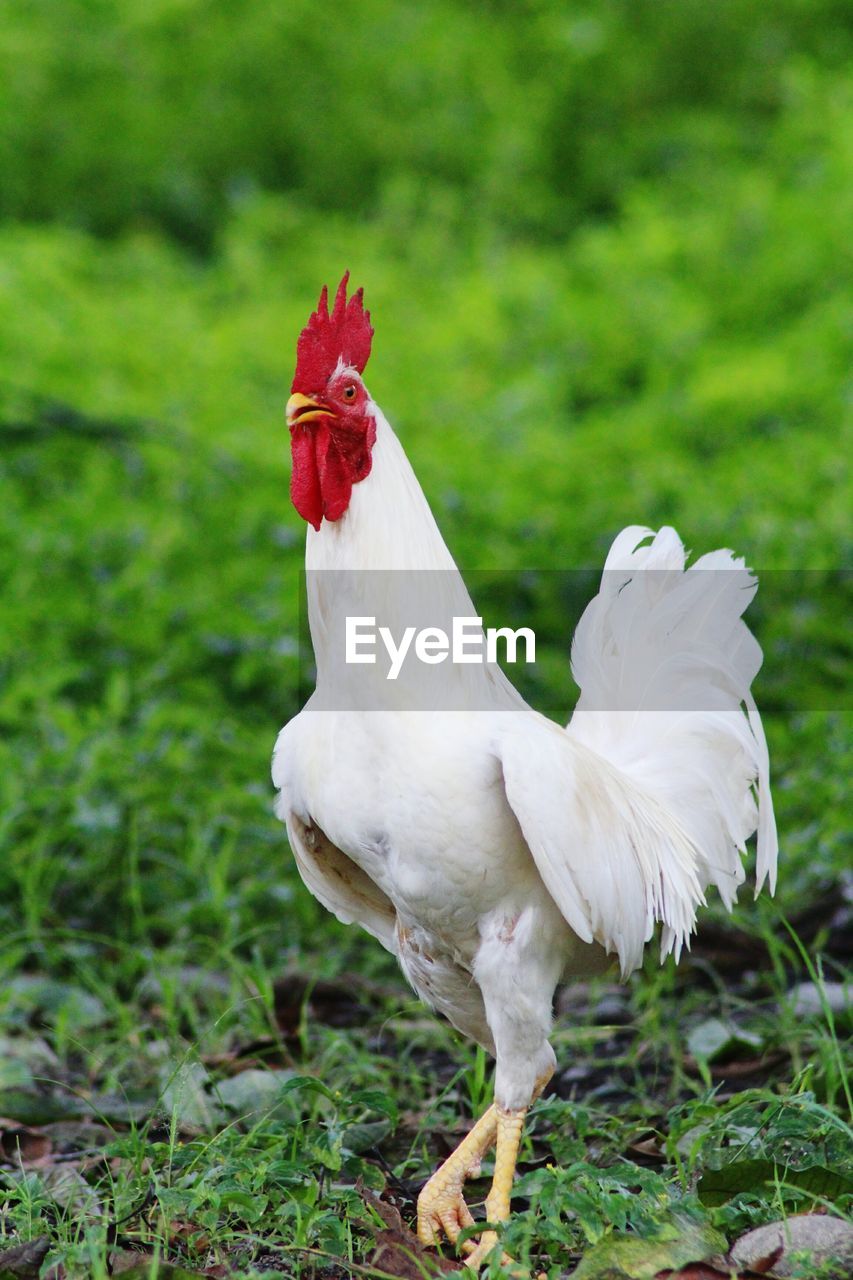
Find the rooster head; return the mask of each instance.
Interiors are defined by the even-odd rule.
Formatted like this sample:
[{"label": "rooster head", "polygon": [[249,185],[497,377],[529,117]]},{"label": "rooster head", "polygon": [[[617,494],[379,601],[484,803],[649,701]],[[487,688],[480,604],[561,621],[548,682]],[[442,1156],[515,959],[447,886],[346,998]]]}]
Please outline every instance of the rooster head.
[{"label": "rooster head", "polygon": [[330,313],[327,289],[324,285],[317,308],[298,338],[296,369],[286,410],[292,449],[291,499],[300,515],[318,531],[323,518],[336,522],[349,506],[353,485],[369,475],[376,427],[370,400],[361,376],[370,354],[373,333],[369,312],[364,309],[362,288],[347,299],[348,271],[341,281]]}]

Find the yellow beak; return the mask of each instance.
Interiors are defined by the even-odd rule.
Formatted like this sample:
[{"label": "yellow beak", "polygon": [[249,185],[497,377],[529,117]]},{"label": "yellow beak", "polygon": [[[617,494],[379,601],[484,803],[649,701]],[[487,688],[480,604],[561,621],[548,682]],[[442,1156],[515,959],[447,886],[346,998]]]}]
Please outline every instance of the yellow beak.
[{"label": "yellow beak", "polygon": [[324,407],[316,401],[300,393],[294,393],[289,399],[286,406],[286,420],[289,427],[318,419],[323,416],[335,416],[330,409]]}]

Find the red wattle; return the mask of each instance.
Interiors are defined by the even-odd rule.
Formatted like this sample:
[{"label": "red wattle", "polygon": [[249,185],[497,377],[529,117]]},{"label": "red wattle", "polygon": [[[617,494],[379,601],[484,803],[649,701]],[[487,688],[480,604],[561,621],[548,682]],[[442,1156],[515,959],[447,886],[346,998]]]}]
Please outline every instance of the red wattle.
[{"label": "red wattle", "polygon": [[291,428],[292,448],[291,498],[299,514],[318,531],[323,518],[336,522],[346,512],[351,498],[353,484],[365,478],[371,470],[371,452],[375,437],[375,423],[372,417],[364,419],[363,431],[336,430],[325,420]]},{"label": "red wattle", "polygon": [[291,430],[292,466],[290,489],[292,501],[299,514],[318,531],[324,514],[319,471],[316,460],[314,441],[311,430],[306,426],[295,425]]},{"label": "red wattle", "polygon": [[324,422],[315,433],[315,457],[319,475],[323,517],[331,521],[336,521],[343,515],[349,504],[352,490],[353,478],[349,460],[343,456],[330,428]]}]

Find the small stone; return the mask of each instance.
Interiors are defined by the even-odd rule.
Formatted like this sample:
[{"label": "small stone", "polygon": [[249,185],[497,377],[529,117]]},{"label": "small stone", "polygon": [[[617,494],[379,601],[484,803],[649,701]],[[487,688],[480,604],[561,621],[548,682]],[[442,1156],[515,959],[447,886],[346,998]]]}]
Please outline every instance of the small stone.
[{"label": "small stone", "polygon": [[[814,982],[801,982],[788,993],[793,1005],[794,1013],[800,1017],[819,1015],[823,1013],[823,1001],[821,997],[821,989]],[[846,985],[840,982],[823,982],[822,987],[824,999],[833,1013],[843,1013],[850,1009],[850,999]]]},{"label": "small stone", "polygon": [[[853,1225],[840,1218],[821,1214],[803,1214],[757,1228],[742,1236],[731,1249],[730,1262],[739,1268],[760,1267],[762,1273],[774,1277],[799,1277],[808,1274],[802,1268],[807,1257],[809,1267],[842,1280],[853,1272]],[[769,1258],[773,1258],[768,1270],[762,1263]]]}]

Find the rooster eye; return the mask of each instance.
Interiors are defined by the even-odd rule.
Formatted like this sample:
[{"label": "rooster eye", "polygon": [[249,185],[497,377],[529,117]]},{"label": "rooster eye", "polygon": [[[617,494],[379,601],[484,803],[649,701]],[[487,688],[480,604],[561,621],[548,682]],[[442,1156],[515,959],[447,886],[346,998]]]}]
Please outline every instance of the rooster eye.
[{"label": "rooster eye", "polygon": [[354,384],[348,384],[343,391],[343,395],[344,399],[351,402],[356,398],[356,388]]}]

